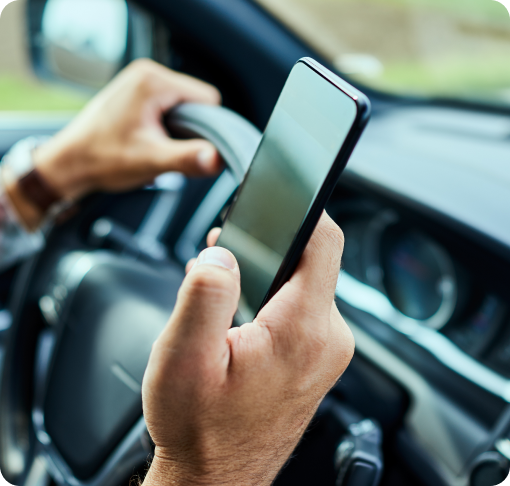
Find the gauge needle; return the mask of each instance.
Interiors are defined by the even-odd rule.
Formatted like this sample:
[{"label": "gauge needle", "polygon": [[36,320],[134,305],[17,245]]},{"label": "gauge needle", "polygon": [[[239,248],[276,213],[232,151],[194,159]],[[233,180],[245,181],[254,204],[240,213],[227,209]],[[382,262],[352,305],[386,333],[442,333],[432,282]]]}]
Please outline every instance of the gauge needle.
[{"label": "gauge needle", "polygon": [[496,1],[504,6],[507,10],[510,16],[510,0],[494,0]]},{"label": "gauge needle", "polygon": [[10,3],[14,1],[15,0],[0,0],[0,15],[6,6]]}]

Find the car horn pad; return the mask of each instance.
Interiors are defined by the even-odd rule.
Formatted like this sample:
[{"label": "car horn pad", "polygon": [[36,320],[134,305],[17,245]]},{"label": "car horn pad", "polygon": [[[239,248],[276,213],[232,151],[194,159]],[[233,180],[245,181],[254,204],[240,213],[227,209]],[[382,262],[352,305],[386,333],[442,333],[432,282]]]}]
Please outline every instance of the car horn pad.
[{"label": "car horn pad", "polygon": [[[74,289],[66,286],[67,299],[60,304],[64,312],[59,339],[45,396],[43,400],[45,430],[68,465],[78,478],[88,478],[98,470],[103,461],[140,417],[142,409],[141,396],[141,383],[152,345],[166,323],[175,303],[177,292],[183,278],[182,269],[170,266],[157,270],[109,253],[98,252],[84,255],[69,270],[74,273],[85,264],[87,269]],[[61,281],[69,280],[69,275],[57,276],[56,288],[62,289]]]}]

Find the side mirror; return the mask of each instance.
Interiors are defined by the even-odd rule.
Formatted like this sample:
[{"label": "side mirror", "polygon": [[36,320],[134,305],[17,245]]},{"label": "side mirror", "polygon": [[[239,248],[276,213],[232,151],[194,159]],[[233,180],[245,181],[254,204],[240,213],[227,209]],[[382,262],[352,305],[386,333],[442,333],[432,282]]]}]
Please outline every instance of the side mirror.
[{"label": "side mirror", "polygon": [[132,60],[141,57],[153,57],[153,43],[155,23],[151,17],[138,7],[130,4],[125,0],[28,0],[27,11],[32,60],[35,72],[39,77],[49,81],[58,81],[95,91],[106,85],[115,74]]}]

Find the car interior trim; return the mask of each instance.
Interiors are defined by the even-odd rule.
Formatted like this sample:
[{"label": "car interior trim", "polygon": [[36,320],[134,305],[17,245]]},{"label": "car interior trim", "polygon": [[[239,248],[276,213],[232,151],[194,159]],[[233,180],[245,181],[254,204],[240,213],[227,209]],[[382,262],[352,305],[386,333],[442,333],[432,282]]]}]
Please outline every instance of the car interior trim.
[{"label": "car interior trim", "polygon": [[146,0],[145,4],[169,21],[171,28],[178,37],[180,31],[194,31],[194,39],[207,54],[209,59],[219,61],[226,70],[236,72],[238,82],[249,94],[251,101],[252,121],[261,129],[265,126],[283,86],[287,76],[296,60],[302,57],[313,57],[319,61],[323,61],[299,37],[286,28],[259,5],[250,0],[242,0],[234,2],[226,2],[222,0],[189,0],[185,2],[160,2],[156,0]]},{"label": "car interior trim", "polygon": [[181,192],[182,186],[171,190],[164,187],[162,191],[155,199],[138,229],[136,235],[138,236],[149,237],[159,242],[164,234],[176,209],[179,202],[179,196]]},{"label": "car interior trim", "polygon": [[337,297],[353,307],[368,313],[406,336],[411,340],[434,355],[437,359],[449,368],[478,386],[510,403],[510,381],[502,376],[486,367],[460,349],[445,336],[436,330],[426,327],[419,321],[406,316],[396,309],[383,293],[359,281],[347,273],[343,271],[339,277],[336,290]]},{"label": "car interior trim", "polygon": [[[446,484],[453,486],[465,486],[468,480],[465,469],[465,465],[476,451],[478,445],[484,443],[488,436],[488,432],[473,422],[471,418],[462,413],[445,397],[429,385],[427,381],[415,370],[383,346],[347,317],[346,320],[355,338],[357,352],[383,370],[405,388],[411,395],[411,406],[405,418],[406,427],[414,439],[430,457],[433,467]],[[456,417],[456,421],[451,421],[452,414]],[[444,427],[448,423],[448,430]]]},{"label": "car interior trim", "polygon": [[510,440],[506,438],[500,438],[502,439],[498,439],[495,443],[495,447],[498,452],[505,457],[510,460]]},{"label": "car interior trim", "polygon": [[24,484],[26,486],[50,486],[51,482],[51,478],[47,469],[47,464],[44,458],[39,456],[34,459],[31,465],[30,469],[26,477]]},{"label": "car interior trim", "polygon": [[165,232],[170,225],[176,209],[179,203],[182,192],[180,188],[176,190],[164,190],[157,195],[140,226],[134,236],[137,243],[142,250],[156,260],[164,260],[168,257],[166,248],[164,244],[161,240]]}]

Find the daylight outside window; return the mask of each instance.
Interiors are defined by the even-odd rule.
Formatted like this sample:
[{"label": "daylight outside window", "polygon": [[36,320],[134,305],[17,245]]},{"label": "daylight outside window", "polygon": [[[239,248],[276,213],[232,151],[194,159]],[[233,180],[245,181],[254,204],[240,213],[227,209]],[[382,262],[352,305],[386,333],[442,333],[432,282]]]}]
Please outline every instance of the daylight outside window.
[{"label": "daylight outside window", "polygon": [[123,64],[128,40],[128,7],[125,0],[48,0],[45,6],[40,36],[46,64],[50,70],[62,79],[76,82],[94,89],[100,89],[113,77]]},{"label": "daylight outside window", "polygon": [[32,69],[27,21],[27,0],[16,0],[5,7],[0,18],[0,118],[8,123],[30,111],[33,115],[51,112],[55,114],[74,113],[83,107],[93,94],[110,80],[122,65],[126,49],[128,26],[128,9],[125,0],[48,0],[45,6],[41,32],[38,41],[45,53],[45,62],[58,77],[60,82],[45,82],[38,79]]},{"label": "daylight outside window", "polygon": [[257,0],[267,9],[276,15],[342,73],[363,84],[389,93],[467,99],[510,104],[510,17],[504,6],[493,0]]}]

